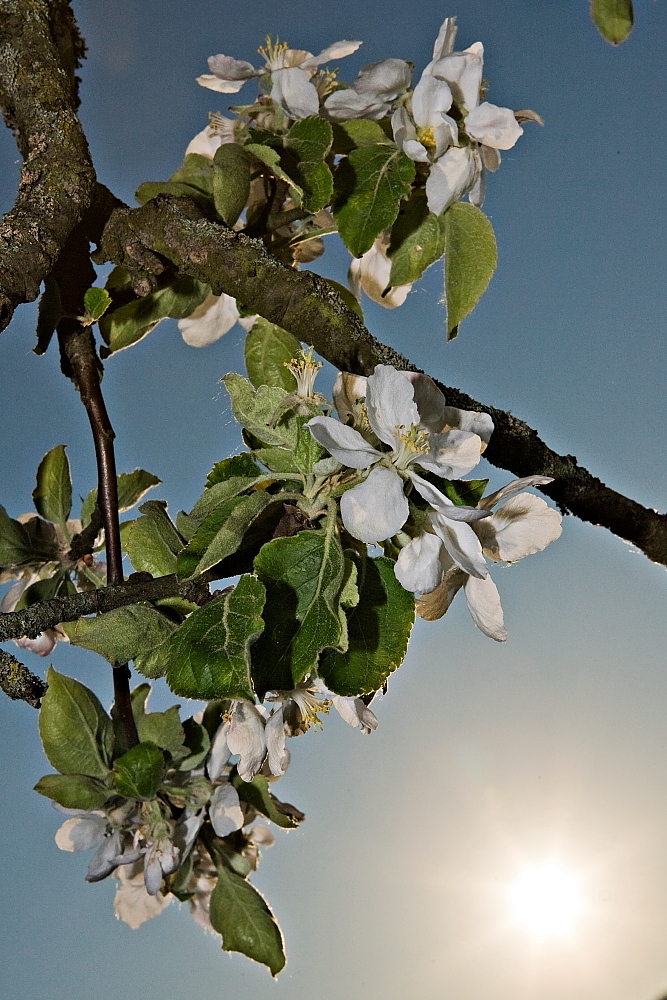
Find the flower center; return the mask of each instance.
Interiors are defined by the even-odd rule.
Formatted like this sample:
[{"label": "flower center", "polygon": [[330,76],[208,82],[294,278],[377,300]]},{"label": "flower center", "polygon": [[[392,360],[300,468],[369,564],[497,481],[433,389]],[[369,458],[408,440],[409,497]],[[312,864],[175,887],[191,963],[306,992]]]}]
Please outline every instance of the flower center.
[{"label": "flower center", "polygon": [[417,127],[416,131],[418,140],[426,149],[433,149],[436,147],[436,143],[434,135],[434,127]]},{"label": "flower center", "polygon": [[292,359],[284,364],[294,376],[297,381],[297,386],[296,393],[300,398],[307,399],[312,398],[314,381],[319,370],[323,363],[315,360],[312,346],[306,351],[300,350],[297,358]]},{"label": "flower center", "polygon": [[282,62],[282,57],[289,46],[287,42],[280,43],[278,36],[273,42],[270,35],[265,36],[265,42],[264,46],[259,46],[257,50],[258,54],[264,58],[269,69],[278,68],[274,65],[279,61]]},{"label": "flower center", "polygon": [[397,425],[395,437],[396,445],[392,459],[394,465],[400,469],[405,469],[422,454],[427,453],[430,449],[428,434],[415,424],[411,424],[407,431],[404,425]]}]

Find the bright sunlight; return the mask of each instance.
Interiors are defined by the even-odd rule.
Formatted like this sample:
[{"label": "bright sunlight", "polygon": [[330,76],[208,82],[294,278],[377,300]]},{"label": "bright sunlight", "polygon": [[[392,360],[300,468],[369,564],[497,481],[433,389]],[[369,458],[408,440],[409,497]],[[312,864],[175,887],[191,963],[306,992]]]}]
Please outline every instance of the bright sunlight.
[{"label": "bright sunlight", "polygon": [[570,874],[553,863],[526,869],[511,890],[510,895],[516,921],[535,935],[541,937],[564,934],[571,931],[581,909],[578,881]]}]

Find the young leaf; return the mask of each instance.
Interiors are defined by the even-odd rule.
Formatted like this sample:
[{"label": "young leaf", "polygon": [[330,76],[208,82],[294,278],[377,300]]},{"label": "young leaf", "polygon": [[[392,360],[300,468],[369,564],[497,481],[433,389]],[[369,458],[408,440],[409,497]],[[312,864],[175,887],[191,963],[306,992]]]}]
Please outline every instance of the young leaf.
[{"label": "young leaf", "polygon": [[447,312],[447,340],[456,338],[459,323],[470,313],[485,290],[495,269],[497,261],[496,243],[491,223],[480,209],[468,203],[456,202],[444,214],[446,239],[444,264],[445,274],[445,301]]},{"label": "young leaf", "polygon": [[300,161],[311,162],[323,161],[331,149],[333,138],[333,132],[330,124],[318,116],[310,116],[294,122],[286,136],[284,142],[285,147],[292,149]]},{"label": "young leaf", "polygon": [[[118,506],[119,513],[123,513],[136,505],[149,489],[161,483],[161,479],[142,469],[136,469],[130,473],[122,473],[117,476]],[[97,489],[95,488],[88,493],[82,505],[80,516],[84,528],[90,521],[92,513],[97,501]]]},{"label": "young leaf", "polygon": [[344,652],[330,651],[321,658],[318,671],[331,691],[346,697],[372,692],[380,688],[390,673],[398,667],[404,658],[415,614],[413,595],[403,589],[395,578],[393,561],[381,557],[376,559],[366,559],[364,568],[360,570],[359,603],[348,613],[348,650]]},{"label": "young leaf", "polygon": [[232,226],[236,223],[248,200],[250,189],[250,171],[252,157],[245,148],[235,143],[225,143],[216,150],[213,165],[213,192],[216,211],[228,226]]},{"label": "young leaf", "polygon": [[365,119],[352,119],[345,122],[333,123],[333,149],[336,154],[346,154],[355,148],[387,142],[387,135],[378,122]]},{"label": "young leaf", "polygon": [[143,742],[133,747],[120,757],[114,761],[113,769],[115,785],[119,793],[127,798],[139,800],[149,800],[154,798],[163,778],[165,767],[164,757],[161,751],[155,744],[148,742]]},{"label": "young leaf", "polygon": [[276,498],[261,490],[244,497],[236,497],[224,503],[212,512],[202,523],[177,559],[177,571],[180,579],[187,579],[202,573],[239,549],[245,535],[252,523]]},{"label": "young leaf", "polygon": [[211,198],[195,187],[185,183],[169,181],[160,182],[144,182],[136,189],[135,198],[141,206],[159,194],[167,194],[179,197],[189,197],[202,207],[207,209],[211,204]]},{"label": "young leaf", "polygon": [[19,522],[9,517],[4,508],[0,504],[0,567],[4,568],[21,565],[29,561],[31,553],[30,539],[24,526]]},{"label": "young leaf", "polygon": [[166,751],[174,760],[180,762],[190,753],[185,743],[185,732],[180,720],[177,706],[173,706],[163,712],[145,712],[142,706],[135,706],[135,695],[140,689],[149,687],[149,685],[140,685],[132,694],[133,710],[139,738],[142,743],[149,742],[154,744],[162,750]]},{"label": "young leaf", "polygon": [[298,340],[290,333],[259,316],[245,340],[245,363],[248,376],[251,382],[256,388],[262,385],[280,387],[289,393],[296,389],[296,379],[286,366],[296,356],[301,346]]},{"label": "young leaf", "polygon": [[234,477],[247,477],[250,481],[259,476],[260,470],[250,454],[244,452],[219,461],[215,464],[208,475],[205,485],[208,488]]},{"label": "young leaf", "polygon": [[140,509],[145,515],[132,522],[123,539],[123,546],[136,572],[148,572],[155,577],[176,573],[177,555],[185,545],[166,512],[166,503],[155,501],[147,501]]},{"label": "young leaf", "polygon": [[75,774],[104,779],[107,775],[113,744],[113,730],[112,723],[94,693],[74,679],[58,673],[51,666],[46,675],[47,690],[42,699],[39,721],[39,731],[45,753],[50,763],[62,774]]},{"label": "young leaf", "polygon": [[42,459],[37,470],[37,480],[33,496],[35,507],[40,515],[53,523],[65,524],[71,510],[72,490],[69,465],[65,452],[65,445],[59,445],[50,450]]},{"label": "young leaf", "polygon": [[337,168],[335,181],[337,193],[334,214],[342,240],[353,255],[359,257],[369,250],[378,234],[393,223],[398,213],[401,199],[409,196],[415,173],[414,162],[386,138],[384,143],[353,149]]},{"label": "young leaf", "polygon": [[50,774],[41,778],[34,787],[35,791],[49,798],[65,808],[72,809],[92,810],[100,808],[112,793],[107,786],[97,779],[83,774]]},{"label": "young leaf", "polygon": [[633,8],[631,0],[591,0],[590,7],[590,15],[602,37],[613,45],[617,45],[626,40],[633,28]]},{"label": "young leaf", "polygon": [[185,737],[185,744],[189,754],[178,764],[181,770],[189,770],[198,767],[203,761],[207,755],[210,749],[211,743],[208,733],[204,726],[196,722],[192,717],[184,721],[183,726]]},{"label": "young leaf", "polygon": [[274,176],[286,182],[291,190],[291,195],[296,204],[300,206],[303,193],[302,189],[282,168],[280,164],[280,154],[275,150],[270,147],[254,143],[249,143],[244,148],[249,152],[267,166]]},{"label": "young leaf", "polygon": [[[229,469],[241,471],[207,487],[196,502],[190,514],[185,514],[181,511],[177,517],[177,527],[180,534],[189,541],[206,518],[223,504],[242,493],[266,481],[268,477],[254,463],[251,456],[248,456],[255,470],[254,474],[245,475],[240,463],[236,466],[228,466]],[[243,462],[243,466],[249,469],[251,467]],[[219,467],[224,464],[218,463]]]},{"label": "young leaf", "polygon": [[86,292],[84,296],[85,320],[85,325],[91,325],[99,320],[111,303],[112,299],[109,293],[106,289],[91,287]]},{"label": "young leaf", "polygon": [[256,961],[267,966],[274,977],[285,966],[285,959],[282,935],[265,900],[248,881],[222,863],[218,868],[218,879],[210,899],[210,918],[213,928],[222,935],[222,950],[239,952]]},{"label": "young leaf", "polygon": [[265,599],[265,589],[254,576],[243,575],[232,592],[220,595],[190,615],[166,645],[163,653],[168,683],[175,694],[193,698],[209,699],[218,698],[243,698],[254,701],[250,671],[249,645],[260,633],[264,626],[261,615]]},{"label": "young leaf", "polygon": [[267,601],[264,613],[265,631],[253,647],[253,676],[260,697],[269,689],[291,689],[315,668],[320,651],[328,647],[335,648],[341,645],[344,637],[339,614],[338,600],[343,580],[344,559],[342,551],[334,533],[332,518],[326,530],[303,531],[291,537],[279,537],[265,544],[255,559],[255,569],[267,589]]},{"label": "young leaf", "polygon": [[406,204],[400,211],[391,231],[391,237],[388,254],[392,262],[389,284],[393,286],[410,283],[418,280],[426,269],[443,255],[445,247],[445,217],[435,215],[429,212],[425,193],[421,190],[415,192]]},{"label": "young leaf", "polygon": [[303,196],[302,203],[305,210],[312,213],[318,212],[326,206],[331,203],[334,187],[333,176],[328,165],[323,162],[309,163],[303,162],[299,164],[297,173],[298,179],[303,190]]},{"label": "young leaf", "polygon": [[295,435],[286,434],[285,428],[273,422],[286,395],[285,390],[275,386],[261,386],[255,389],[249,381],[236,373],[228,373],[221,379],[229,395],[234,416],[241,425],[262,443],[274,447],[294,444]]},{"label": "young leaf", "polygon": [[115,352],[126,348],[137,342],[150,332],[160,320],[168,317],[180,319],[189,316],[204,299],[209,292],[209,286],[187,275],[181,275],[169,285],[156,291],[149,295],[129,302],[110,312],[106,312],[100,321],[99,328],[106,345],[103,351],[105,357]]},{"label": "young leaf", "polygon": [[213,164],[207,156],[191,153],[185,156],[182,165],[170,178],[171,182],[186,184],[196,189],[209,198],[213,199]]},{"label": "young leaf", "polygon": [[139,655],[147,653],[165,641],[177,627],[172,621],[148,604],[136,604],[112,610],[104,614],[91,618],[81,618],[73,622],[62,623],[62,627],[67,634],[71,643],[93,651],[104,657],[114,666],[126,663]]},{"label": "young leaf", "polygon": [[230,782],[236,790],[240,799],[253,806],[258,812],[277,825],[286,829],[296,828],[305,818],[304,814],[291,805],[279,802],[269,791],[269,783],[267,778],[262,775],[256,775],[251,782],[244,782],[234,769],[230,777]]}]

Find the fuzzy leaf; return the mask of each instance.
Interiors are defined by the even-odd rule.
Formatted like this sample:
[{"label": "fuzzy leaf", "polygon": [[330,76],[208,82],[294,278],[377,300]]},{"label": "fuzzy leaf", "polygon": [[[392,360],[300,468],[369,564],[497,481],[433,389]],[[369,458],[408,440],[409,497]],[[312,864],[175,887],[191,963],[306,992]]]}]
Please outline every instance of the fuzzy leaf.
[{"label": "fuzzy leaf", "polygon": [[497,261],[496,243],[491,223],[480,209],[470,203],[456,202],[443,214],[446,235],[444,265],[445,275],[445,301],[447,312],[447,339],[451,340],[457,335],[459,323],[470,313],[485,290],[495,269]]},{"label": "fuzzy leaf", "polygon": [[136,572],[150,572],[153,578],[176,573],[177,555],[185,545],[166,512],[166,503],[158,501],[149,501],[140,508],[144,515],[132,522],[124,534],[123,545]]},{"label": "fuzzy leaf", "polygon": [[631,0],[591,0],[590,9],[591,17],[602,37],[613,45],[617,45],[626,40],[633,28],[633,8]]},{"label": "fuzzy leaf", "polygon": [[355,148],[386,142],[388,137],[378,122],[365,119],[353,119],[333,124],[333,136],[334,142],[333,147],[335,154],[346,154]]},{"label": "fuzzy leaf", "polygon": [[247,880],[224,864],[218,866],[218,880],[210,899],[210,918],[212,926],[222,937],[222,950],[239,952],[259,963],[267,965],[274,977],[285,966],[285,959],[282,935],[265,900]]},{"label": "fuzzy leaf", "polygon": [[443,255],[445,247],[445,217],[435,215],[429,212],[424,191],[417,191],[400,211],[391,231],[391,237],[388,254],[392,262],[389,284],[393,286],[410,283],[418,280],[426,269]]},{"label": "fuzzy leaf", "polygon": [[275,177],[284,181],[288,184],[291,189],[291,196],[297,205],[301,204],[301,200],[303,195],[303,190],[285,171],[280,164],[280,155],[276,150],[271,147],[254,143],[250,143],[243,148],[251,153],[264,164],[268,167],[270,171]]},{"label": "fuzzy leaf", "polygon": [[179,578],[187,579],[202,573],[239,549],[245,535],[252,523],[275,498],[263,491],[256,491],[245,497],[236,497],[217,507],[203,522],[178,557],[177,568]]},{"label": "fuzzy leaf", "polygon": [[163,778],[165,767],[164,757],[161,751],[155,744],[148,742],[141,742],[129,750],[115,761],[113,768],[115,784],[119,793],[127,798],[139,800],[149,800],[154,798]]},{"label": "fuzzy leaf", "polygon": [[185,156],[182,165],[170,178],[171,182],[188,185],[196,189],[209,198],[213,199],[213,164],[209,157],[200,154],[190,153]]},{"label": "fuzzy leaf", "polygon": [[62,623],[62,627],[67,634],[71,643],[93,651],[104,657],[114,666],[126,663],[138,656],[149,652],[168,638],[177,626],[153,607],[146,604],[136,604],[112,610],[104,614],[91,618],[81,618],[73,622]]},{"label": "fuzzy leaf", "polygon": [[249,453],[244,452],[219,461],[215,464],[208,475],[205,485],[208,488],[234,477],[246,476],[251,481],[259,475],[260,470]]},{"label": "fuzzy leaf", "polygon": [[105,289],[94,287],[90,287],[86,292],[84,296],[84,305],[87,325],[91,325],[99,320],[111,303],[112,299],[108,291]]},{"label": "fuzzy leaf", "polygon": [[178,197],[188,197],[204,208],[210,206],[211,198],[196,187],[180,182],[164,181],[144,182],[136,189],[135,198],[141,206],[153,198],[161,194],[166,194]]},{"label": "fuzzy leaf", "polygon": [[320,659],[319,673],[331,691],[344,696],[353,696],[372,692],[380,688],[390,673],[398,667],[404,658],[415,614],[413,596],[402,588],[394,576],[394,561],[381,557],[376,559],[368,559],[360,570],[359,603],[348,614],[348,648],[346,652],[329,652]]},{"label": "fuzzy leaf", "polygon": [[254,386],[277,386],[289,393],[296,389],[296,379],[285,365],[295,358],[301,346],[298,340],[290,333],[264,319],[259,317],[245,339],[245,363],[248,376]]},{"label": "fuzzy leaf", "polygon": [[216,210],[227,226],[232,226],[236,223],[248,200],[250,189],[250,170],[252,158],[245,148],[235,143],[225,143],[216,150],[213,165],[213,193]]},{"label": "fuzzy leaf", "polygon": [[285,147],[293,150],[299,160],[313,163],[324,160],[331,148],[333,137],[332,126],[319,116],[309,116],[294,123],[287,134],[284,141]]},{"label": "fuzzy leaf", "polygon": [[359,257],[369,250],[378,234],[393,223],[398,213],[401,199],[409,196],[415,173],[414,163],[388,139],[384,143],[353,149],[339,165],[336,171],[336,197],[333,209],[341,238],[354,257]]},{"label": "fuzzy leaf", "polygon": [[37,470],[37,483],[32,495],[35,507],[40,515],[53,523],[64,524],[68,517],[71,509],[72,489],[69,465],[65,452],[65,445],[59,445],[50,450],[42,459]]},{"label": "fuzzy leaf", "polygon": [[81,774],[50,774],[41,778],[34,787],[35,791],[56,802],[65,808],[72,809],[94,810],[100,808],[113,792],[96,778]]},{"label": "fuzzy leaf", "polygon": [[263,385],[255,389],[249,381],[236,373],[228,373],[221,379],[229,395],[233,414],[236,420],[247,430],[265,444],[272,446],[281,446],[286,443],[285,434],[280,428],[268,426],[274,418],[286,394],[285,390],[276,386]]},{"label": "fuzzy leaf", "polygon": [[[117,476],[118,506],[119,513],[123,513],[135,506],[148,490],[161,483],[161,479],[142,469],[136,469],[130,473],[122,473]],[[97,488],[90,491],[83,502],[80,515],[81,520],[84,527],[90,522],[91,516],[97,501]]]},{"label": "fuzzy leaf", "polygon": [[51,666],[46,675],[47,690],[42,699],[39,721],[39,731],[45,753],[50,763],[62,774],[75,774],[104,779],[107,775],[113,744],[113,729],[111,721],[94,693],[74,679],[58,673]]},{"label": "fuzzy leaf", "polygon": [[230,777],[230,782],[236,790],[240,799],[253,806],[258,812],[277,825],[286,829],[296,828],[305,818],[304,814],[291,805],[281,803],[270,793],[268,779],[262,775],[256,775],[251,782],[242,781],[235,769]]},{"label": "fuzzy leaf", "polygon": [[243,575],[232,592],[221,595],[200,608],[187,618],[167,644],[163,654],[169,686],[175,694],[193,698],[209,699],[218,698],[243,698],[254,701],[250,671],[249,645],[261,632],[264,626],[261,615],[265,599],[265,588],[254,576]]}]

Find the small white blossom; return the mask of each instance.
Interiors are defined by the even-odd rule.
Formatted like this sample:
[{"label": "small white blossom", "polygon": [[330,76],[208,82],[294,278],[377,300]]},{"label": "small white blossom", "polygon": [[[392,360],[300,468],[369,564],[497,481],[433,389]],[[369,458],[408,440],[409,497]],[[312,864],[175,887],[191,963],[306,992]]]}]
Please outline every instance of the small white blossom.
[{"label": "small white blossom", "polygon": [[339,89],[329,96],[324,103],[327,112],[332,119],[342,121],[354,118],[379,119],[388,114],[395,100],[406,91],[410,84],[412,68],[405,60],[390,58],[366,66],[358,74],[350,89]]},{"label": "small white blossom", "polygon": [[235,299],[224,293],[218,296],[209,293],[205,299],[195,309],[189,316],[178,321],[178,327],[184,340],[189,346],[198,347],[204,347],[214,342],[224,335],[237,323],[247,331],[251,328],[256,319],[256,315],[241,317]]},{"label": "small white blossom", "polygon": [[348,281],[355,297],[360,300],[361,289],[371,299],[386,308],[394,308],[402,305],[412,287],[412,283],[395,286],[390,286],[390,276],[392,263],[387,254],[389,243],[389,231],[377,237],[372,247],[359,258],[353,258],[348,271]]}]

